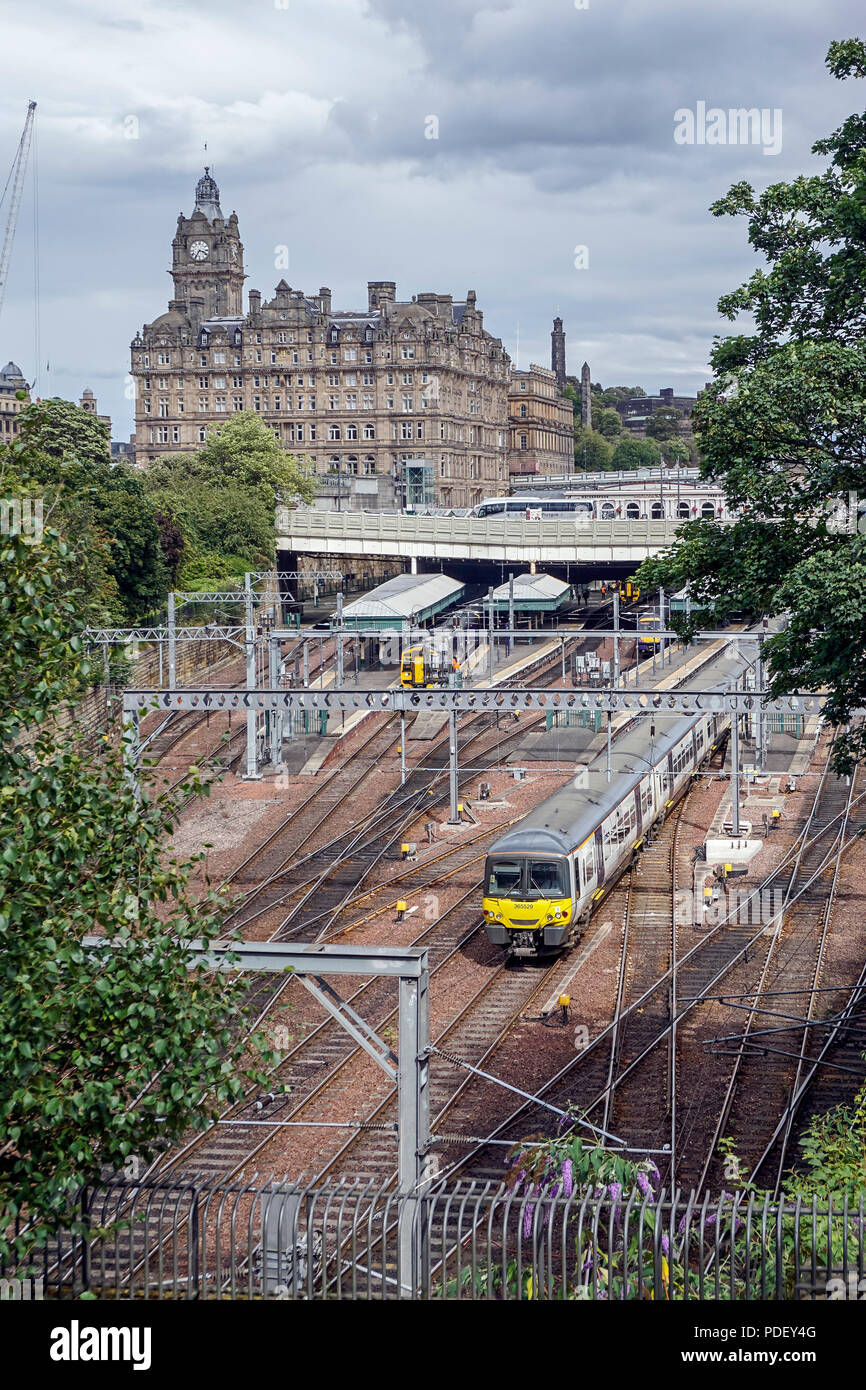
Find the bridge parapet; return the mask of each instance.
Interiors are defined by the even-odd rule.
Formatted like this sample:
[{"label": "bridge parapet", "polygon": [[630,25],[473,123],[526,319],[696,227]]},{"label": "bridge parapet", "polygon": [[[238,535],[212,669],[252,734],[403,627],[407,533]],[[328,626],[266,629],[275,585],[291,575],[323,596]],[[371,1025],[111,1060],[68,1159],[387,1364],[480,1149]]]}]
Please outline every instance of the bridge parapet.
[{"label": "bridge parapet", "polygon": [[277,519],[277,548],[297,554],[323,552],[335,555],[401,556],[420,559],[558,563],[600,561],[637,562],[673,543],[678,522],[645,518],[597,521],[580,514],[543,519],[410,516],[381,512],[320,512],[281,507]]}]

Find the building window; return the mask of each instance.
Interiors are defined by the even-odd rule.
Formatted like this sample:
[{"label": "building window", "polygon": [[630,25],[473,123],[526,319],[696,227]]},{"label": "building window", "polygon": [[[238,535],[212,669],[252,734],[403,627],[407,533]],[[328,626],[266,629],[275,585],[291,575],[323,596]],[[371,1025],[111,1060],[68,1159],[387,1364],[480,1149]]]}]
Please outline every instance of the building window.
[{"label": "building window", "polygon": [[226,355],[225,351],[215,351],[213,355],[213,360],[215,364],[225,364],[226,360]]},{"label": "building window", "polygon": [[339,424],[331,424],[328,428],[328,439],[332,441],[338,441],[341,437],[341,432]]},{"label": "building window", "polygon": [[207,354],[203,353],[200,356],[200,366],[205,367],[208,365],[208,361]]},{"label": "building window", "polygon": [[369,455],[363,459],[363,471],[365,475],[370,475],[376,473],[376,465],[375,456]]},{"label": "building window", "polygon": [[402,381],[403,385],[413,385],[413,372],[409,371],[402,372]]},{"label": "building window", "polygon": [[304,424],[300,422],[296,425],[297,442],[303,442],[304,436]]},{"label": "building window", "polygon": [[363,386],[372,386],[374,383],[374,377],[372,372],[364,372],[363,377]]},{"label": "building window", "polygon": [[333,351],[329,354],[329,360],[332,365],[336,365],[338,360],[337,353]]},{"label": "building window", "polygon": [[274,398],[273,407],[275,411],[279,412],[281,408],[281,397],[278,393]]},{"label": "building window", "polygon": [[353,348],[344,348],[344,360],[348,362],[353,362],[357,361],[357,349]]},{"label": "building window", "polygon": [[206,442],[207,436],[207,427],[203,425],[199,427],[198,436],[198,442],[202,443]]},{"label": "building window", "polygon": [[401,347],[401,357],[404,359],[413,359],[415,355],[415,351],[414,347]]},{"label": "building window", "polygon": [[261,398],[259,395],[255,395],[253,399],[253,407],[255,412],[260,412],[261,408]]},{"label": "building window", "polygon": [[168,399],[161,398],[159,401],[159,416],[162,418],[166,418],[170,415],[169,407],[169,403]]},{"label": "building window", "polygon": [[353,410],[357,409],[357,394],[354,392],[345,393],[345,408],[348,409]]},{"label": "building window", "polygon": [[207,389],[209,384],[207,376],[200,376],[198,380],[199,389]]},{"label": "building window", "polygon": [[179,426],[172,426],[172,443],[180,443],[180,430]]},{"label": "building window", "polygon": [[412,439],[413,435],[413,427],[411,421],[402,421],[400,427],[400,439]]},{"label": "building window", "polygon": [[167,426],[159,426],[156,431],[156,443],[167,443],[169,438],[169,431]]},{"label": "building window", "polygon": [[363,428],[363,438],[366,440],[370,440],[375,438],[375,425],[372,423],[366,423]]},{"label": "building window", "polygon": [[233,411],[238,412],[243,410],[243,398],[239,395],[234,395],[232,401]]},{"label": "building window", "polygon": [[348,440],[358,440],[358,425],[350,423],[346,427],[345,438]]},{"label": "building window", "polygon": [[526,418],[527,414],[527,409],[525,404],[521,402],[520,409],[520,418]]},{"label": "building window", "polygon": [[215,399],[215,411],[218,413],[225,413],[226,409],[226,399],[225,395],[216,394]]},{"label": "building window", "polygon": [[328,408],[331,410],[336,410],[339,406],[339,399],[337,394],[329,394],[328,399]]},{"label": "building window", "polygon": [[198,397],[198,413],[207,413],[209,408],[209,401],[207,395],[203,395]]},{"label": "building window", "polygon": [[374,400],[373,393],[364,393],[362,399],[362,406],[365,411],[372,411],[374,408]]},{"label": "building window", "polygon": [[519,448],[524,451],[527,447],[527,435],[522,433],[519,437]]},{"label": "building window", "polygon": [[311,442],[315,441],[317,437],[316,428],[315,422],[311,422],[309,426],[309,438]]},{"label": "building window", "polygon": [[337,387],[339,384],[339,375],[336,373],[329,373],[328,378],[328,382],[329,386],[333,387]]},{"label": "building window", "polygon": [[386,398],[386,407],[389,411],[394,409],[394,395],[391,393],[389,393]]},{"label": "building window", "polygon": [[177,400],[177,413],[180,414],[184,413],[184,408],[185,408],[183,396],[179,396]]}]

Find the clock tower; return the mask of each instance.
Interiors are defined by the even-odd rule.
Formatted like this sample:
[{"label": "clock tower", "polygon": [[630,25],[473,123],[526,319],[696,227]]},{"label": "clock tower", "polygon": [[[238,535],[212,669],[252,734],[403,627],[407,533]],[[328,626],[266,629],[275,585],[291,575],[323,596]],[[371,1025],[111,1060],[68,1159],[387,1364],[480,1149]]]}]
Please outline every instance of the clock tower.
[{"label": "clock tower", "polygon": [[174,302],[189,306],[194,299],[202,301],[204,319],[242,316],[243,262],[243,247],[239,237],[237,216],[234,211],[226,221],[223,216],[219,201],[219,190],[207,167],[196,185],[194,210],[190,217],[179,216],[172,245],[173,261],[171,273],[174,284]]}]

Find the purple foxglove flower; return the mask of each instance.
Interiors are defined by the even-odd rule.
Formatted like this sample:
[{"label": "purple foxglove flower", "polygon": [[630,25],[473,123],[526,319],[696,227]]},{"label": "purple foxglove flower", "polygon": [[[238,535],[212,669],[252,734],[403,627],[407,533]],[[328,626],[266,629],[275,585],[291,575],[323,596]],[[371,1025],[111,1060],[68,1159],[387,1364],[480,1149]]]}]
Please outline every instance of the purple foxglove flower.
[{"label": "purple foxglove flower", "polygon": [[622,1191],[622,1184],[618,1182],[614,1182],[610,1184],[608,1189],[613,1202],[618,1203],[621,1197]]},{"label": "purple foxglove flower", "polygon": [[661,1248],[665,1257],[669,1258],[670,1254],[670,1242],[667,1234],[662,1234],[661,1241]]},{"label": "purple foxglove flower", "polygon": [[644,1197],[652,1196],[652,1189],[647,1174],[641,1170],[637,1172],[636,1181],[638,1188]]}]

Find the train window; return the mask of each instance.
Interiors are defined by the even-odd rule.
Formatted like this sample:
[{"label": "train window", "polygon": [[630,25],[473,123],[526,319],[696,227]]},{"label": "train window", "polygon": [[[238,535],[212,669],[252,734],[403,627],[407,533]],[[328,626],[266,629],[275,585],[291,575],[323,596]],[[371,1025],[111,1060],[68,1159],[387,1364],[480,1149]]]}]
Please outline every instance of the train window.
[{"label": "train window", "polygon": [[493,860],[488,863],[488,896],[510,896],[520,893],[523,875],[523,860]]},{"label": "train window", "polygon": [[652,785],[649,778],[642,785],[640,791],[640,804],[642,813],[646,813],[650,809],[652,800]]},{"label": "train window", "polygon": [[529,865],[527,898],[567,896],[568,892],[566,885],[563,862],[554,860],[530,860]]},{"label": "train window", "polygon": [[687,744],[681,746],[675,753],[673,759],[673,770],[675,774],[682,772],[688,765],[691,759],[691,750]]},{"label": "train window", "polygon": [[590,846],[586,851],[583,860],[583,871],[584,883],[588,885],[593,879],[595,875],[595,869],[593,849]]}]

